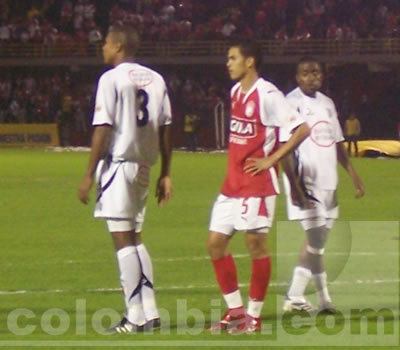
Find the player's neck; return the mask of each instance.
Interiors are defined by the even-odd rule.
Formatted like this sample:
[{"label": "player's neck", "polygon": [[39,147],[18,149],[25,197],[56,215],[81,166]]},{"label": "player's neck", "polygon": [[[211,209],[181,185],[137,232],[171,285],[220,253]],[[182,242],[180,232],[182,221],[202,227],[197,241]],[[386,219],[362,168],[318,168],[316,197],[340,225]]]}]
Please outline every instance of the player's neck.
[{"label": "player's neck", "polygon": [[244,76],[240,81],[241,87],[243,93],[248,93],[253,86],[259,78],[258,73],[256,72],[250,72]]},{"label": "player's neck", "polygon": [[300,88],[301,92],[306,96],[312,98],[316,98],[317,94],[317,91],[313,93],[311,92],[307,92]]},{"label": "player's neck", "polygon": [[123,63],[133,63],[135,62],[134,57],[119,57],[121,58],[116,58],[113,64],[114,68],[115,67]]}]

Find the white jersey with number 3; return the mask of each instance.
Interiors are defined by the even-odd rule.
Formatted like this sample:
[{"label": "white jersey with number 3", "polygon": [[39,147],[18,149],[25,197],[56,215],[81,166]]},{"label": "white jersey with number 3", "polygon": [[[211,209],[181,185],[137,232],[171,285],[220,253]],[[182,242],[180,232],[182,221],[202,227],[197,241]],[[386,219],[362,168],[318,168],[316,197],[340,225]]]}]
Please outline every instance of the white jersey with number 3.
[{"label": "white jersey with number 3", "polygon": [[158,128],[163,125],[171,124],[171,108],[166,86],[162,76],[150,69],[135,63],[129,63],[125,62],[106,72],[100,78],[97,90],[95,111],[92,125],[97,126],[107,124],[112,126],[112,135],[108,149],[108,153],[113,160],[130,161],[151,166],[156,163],[159,150]]}]

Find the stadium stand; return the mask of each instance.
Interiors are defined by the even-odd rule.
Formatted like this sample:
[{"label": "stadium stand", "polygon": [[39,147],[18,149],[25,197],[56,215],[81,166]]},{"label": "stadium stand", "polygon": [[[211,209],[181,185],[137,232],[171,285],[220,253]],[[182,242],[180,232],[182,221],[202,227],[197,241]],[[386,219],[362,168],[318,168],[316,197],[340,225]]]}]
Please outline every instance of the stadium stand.
[{"label": "stadium stand", "polygon": [[[396,97],[400,89],[397,76],[390,67],[377,64],[350,65],[354,56],[365,63],[372,57],[384,57],[395,62],[400,52],[400,2],[393,0],[295,0],[260,1],[244,0],[197,1],[191,0],[18,0],[12,1],[0,0],[0,62],[5,62],[0,69],[0,123],[58,123],[66,132],[66,143],[87,143],[90,127],[91,103],[97,77],[104,68],[101,64],[101,44],[108,27],[114,24],[128,23],[137,26],[142,33],[143,41],[139,56],[150,62],[156,57],[163,57],[165,64],[157,62],[156,66],[163,72],[169,85],[179,129],[188,106],[195,106],[202,118],[200,134],[213,127],[214,109],[217,103],[226,101],[229,82],[221,67],[229,40],[236,37],[261,39],[267,63],[268,76],[286,92],[293,86],[293,71],[286,65],[275,65],[279,62],[291,63],[299,56],[309,54],[322,56],[327,64],[328,79],[325,88],[338,104],[342,121],[354,105],[358,109],[363,127],[363,138],[391,138],[397,136],[397,125],[400,103]],[[187,58],[186,63],[197,62],[196,68],[169,63]],[[28,59],[35,62],[36,68],[20,67]],[[206,60],[210,64],[205,75],[199,64]],[[207,139],[204,134],[204,146],[214,146]],[[69,58],[70,66],[65,70],[65,58]],[[84,135],[78,140],[69,140],[78,134]],[[329,58],[337,58],[333,65]],[[59,56],[60,61],[51,61]],[[13,65],[19,61],[19,67]]]}]

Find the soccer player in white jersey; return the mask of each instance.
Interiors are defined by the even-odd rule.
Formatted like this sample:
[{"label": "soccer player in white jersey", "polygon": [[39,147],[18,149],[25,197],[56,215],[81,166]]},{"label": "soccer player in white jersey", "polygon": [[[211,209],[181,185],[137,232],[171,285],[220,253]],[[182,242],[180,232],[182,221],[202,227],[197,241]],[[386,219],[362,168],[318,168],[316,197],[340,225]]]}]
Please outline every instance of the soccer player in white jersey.
[{"label": "soccer player in white jersey", "polygon": [[[310,127],[310,136],[293,152],[286,156],[282,162],[285,171],[284,182],[287,200],[287,212],[289,220],[299,220],[306,233],[306,240],[300,254],[298,265],[294,269],[292,281],[283,306],[284,311],[311,311],[314,307],[304,298],[304,292],[309,281],[313,279],[319,295],[319,310],[329,313],[335,312],[327,286],[327,276],[324,269],[323,256],[328,233],[338,215],[338,207],[336,199],[336,190],[338,182],[337,161],[341,164],[350,176],[356,190],[356,199],[364,196],[364,186],[348,157],[343,145],[344,140],[338,118],[334,102],[320,91],[323,80],[323,74],[321,64],[314,59],[306,57],[298,62],[296,78],[298,87],[288,94],[286,98],[290,105],[300,113]],[[282,128],[280,136],[282,142],[288,140],[290,134]]]},{"label": "soccer player in white jersey", "polygon": [[[307,125],[297,112],[291,108],[280,91],[272,84],[259,76],[262,59],[260,47],[254,43],[248,41],[233,44],[228,51],[227,66],[231,79],[239,82],[231,89],[231,112],[227,175],[220,194],[215,201],[212,211],[209,229],[208,248],[215,272],[216,278],[228,308],[221,320],[208,329],[214,333],[225,329],[231,334],[261,331],[261,313],[270,277],[270,259],[268,253],[266,238],[273,221],[276,196],[279,192],[278,183],[277,164],[282,157],[297,146],[308,134],[309,130]],[[252,260],[252,265],[248,307],[245,311],[239,288],[234,260],[229,250],[230,241],[236,231],[244,231],[246,244]],[[293,133],[286,144],[279,148],[278,132],[281,127],[287,128]]]},{"label": "soccer player in white jersey", "polygon": [[78,190],[78,198],[87,205],[91,187],[95,181],[98,191],[94,217],[105,219],[115,247],[126,306],[126,313],[121,322],[109,331],[119,333],[130,333],[159,328],[160,322],[153,287],[153,273],[151,259],[141,239],[142,224],[144,219],[149,182],[150,168],[156,163],[158,154],[161,153],[161,172],[156,189],[159,204],[163,205],[171,198],[172,188],[170,176],[171,146],[170,136],[171,108],[165,82],[158,73],[133,61],[140,39],[135,29],[125,26],[111,28],[106,38],[103,48],[104,62],[115,67],[103,74],[99,80],[93,122],[94,130],[88,167]]}]

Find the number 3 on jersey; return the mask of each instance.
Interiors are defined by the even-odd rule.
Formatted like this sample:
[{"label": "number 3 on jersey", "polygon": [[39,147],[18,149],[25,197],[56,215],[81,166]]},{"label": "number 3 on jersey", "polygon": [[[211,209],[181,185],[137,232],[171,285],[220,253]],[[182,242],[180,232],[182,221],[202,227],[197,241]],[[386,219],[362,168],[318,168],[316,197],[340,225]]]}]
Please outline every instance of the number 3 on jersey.
[{"label": "number 3 on jersey", "polygon": [[148,103],[149,99],[148,95],[146,91],[140,88],[137,92],[136,97],[139,108],[138,107],[139,112],[136,116],[137,123],[138,127],[143,127],[148,123],[149,119],[149,112],[147,108]]}]

